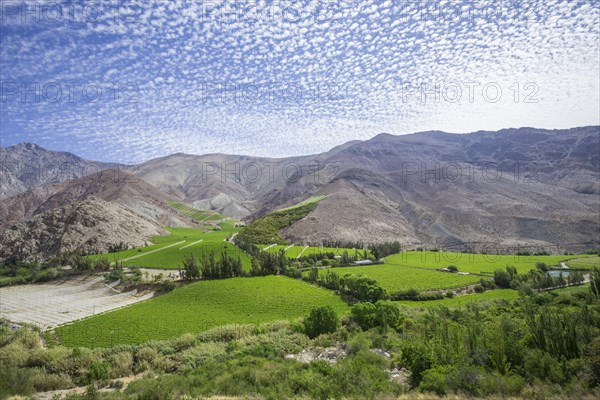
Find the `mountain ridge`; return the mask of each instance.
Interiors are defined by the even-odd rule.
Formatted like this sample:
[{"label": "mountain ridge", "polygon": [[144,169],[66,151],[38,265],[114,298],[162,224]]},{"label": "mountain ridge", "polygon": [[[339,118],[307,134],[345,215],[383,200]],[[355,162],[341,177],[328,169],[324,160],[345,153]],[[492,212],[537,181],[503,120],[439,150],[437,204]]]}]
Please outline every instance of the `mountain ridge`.
[{"label": "mountain ridge", "polygon": [[[318,242],[324,240],[359,240],[370,242],[395,240],[452,245],[481,241],[511,245],[526,243],[546,245],[600,240],[600,125],[579,128],[550,130],[530,128],[508,129],[460,134],[432,131],[403,135],[380,134],[366,141],[349,141],[320,154],[283,158],[241,156],[222,154],[195,155],[180,153],[154,159],[128,167],[136,179],[150,185],[146,188],[164,201],[173,199],[238,218],[251,220],[278,208],[297,203],[311,196],[329,194],[307,217],[284,230],[284,236],[294,242]],[[65,191],[38,180],[22,184],[32,187],[30,197],[36,201],[58,195],[51,190]],[[9,201],[18,204],[20,198],[12,196],[0,201],[0,208]],[[56,206],[75,201],[63,192],[64,201],[57,201]],[[30,210],[21,214],[26,218],[36,214]],[[30,146],[30,151],[41,152],[44,148]],[[109,168],[104,163],[97,168]]]}]

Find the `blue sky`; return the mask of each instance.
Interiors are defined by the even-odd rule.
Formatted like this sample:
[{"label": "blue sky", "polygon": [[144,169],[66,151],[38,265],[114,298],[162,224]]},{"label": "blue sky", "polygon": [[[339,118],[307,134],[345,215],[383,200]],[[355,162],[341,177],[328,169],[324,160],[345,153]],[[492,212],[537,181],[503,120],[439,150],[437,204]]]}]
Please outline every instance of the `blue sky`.
[{"label": "blue sky", "polygon": [[216,152],[270,156],[286,156],[320,152],[352,139],[367,139],[381,132],[400,134],[436,129],[459,133],[515,127],[565,128],[599,124],[600,58],[599,42],[600,6],[597,0],[484,2],[464,1],[276,1],[108,1],[103,2],[1,1],[0,74],[0,146],[29,141],[48,148],[71,151],[90,159],[124,162],[137,162],[177,152],[200,154]]}]

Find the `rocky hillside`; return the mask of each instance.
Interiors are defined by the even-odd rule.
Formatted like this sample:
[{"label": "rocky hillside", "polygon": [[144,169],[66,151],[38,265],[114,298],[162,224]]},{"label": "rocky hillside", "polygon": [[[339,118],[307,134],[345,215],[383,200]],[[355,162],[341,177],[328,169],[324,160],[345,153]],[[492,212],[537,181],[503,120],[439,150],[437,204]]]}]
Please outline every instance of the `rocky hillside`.
[{"label": "rocky hillside", "polygon": [[11,227],[0,236],[0,258],[6,258],[14,255],[24,260],[41,259],[52,257],[62,252],[79,251],[84,253],[93,252],[106,252],[111,245],[123,242],[128,243],[133,246],[142,246],[146,244],[149,237],[166,233],[160,226],[117,204],[107,202],[99,199],[90,198],[81,202],[45,212]]},{"label": "rocky hillside", "polygon": [[67,152],[60,152],[47,150],[35,144],[29,143],[24,143],[4,148],[0,147],[0,199],[7,198],[37,187],[61,182],[74,179],[116,166],[112,164],[86,160]]},{"label": "rocky hillside", "polygon": [[9,227],[34,215],[76,203],[91,198],[96,198],[122,206],[137,214],[142,216],[159,225],[182,226],[188,225],[191,221],[187,217],[180,215],[171,207],[167,204],[172,198],[146,182],[131,174],[115,169],[111,169],[95,173],[82,178],[50,185],[42,186],[0,201],[0,232]]}]

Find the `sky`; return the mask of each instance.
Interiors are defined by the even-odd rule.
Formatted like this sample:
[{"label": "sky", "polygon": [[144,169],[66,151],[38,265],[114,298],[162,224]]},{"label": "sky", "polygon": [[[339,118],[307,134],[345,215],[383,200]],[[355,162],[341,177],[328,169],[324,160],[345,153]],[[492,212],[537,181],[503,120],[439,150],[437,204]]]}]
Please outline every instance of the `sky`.
[{"label": "sky", "polygon": [[278,157],[318,153],[348,141],[368,139],[380,133],[403,134],[431,130],[459,133],[515,127],[564,128],[600,124],[600,4],[597,0],[485,1],[340,1],[336,0],[160,1],[117,0],[101,1],[0,1],[0,147],[31,141],[49,149],[70,151],[89,159],[131,163],[179,152],[194,154],[223,153]]}]

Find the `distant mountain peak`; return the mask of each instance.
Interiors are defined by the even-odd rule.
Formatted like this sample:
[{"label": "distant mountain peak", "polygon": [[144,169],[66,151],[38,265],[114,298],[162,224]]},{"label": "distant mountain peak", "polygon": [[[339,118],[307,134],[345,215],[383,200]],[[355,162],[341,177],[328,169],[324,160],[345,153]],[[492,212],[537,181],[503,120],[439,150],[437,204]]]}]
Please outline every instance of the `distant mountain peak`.
[{"label": "distant mountain peak", "polygon": [[30,142],[23,142],[7,147],[7,149],[16,150],[31,150],[42,151],[46,151],[46,149],[34,143]]}]

